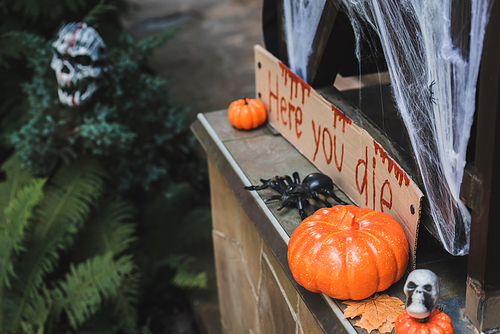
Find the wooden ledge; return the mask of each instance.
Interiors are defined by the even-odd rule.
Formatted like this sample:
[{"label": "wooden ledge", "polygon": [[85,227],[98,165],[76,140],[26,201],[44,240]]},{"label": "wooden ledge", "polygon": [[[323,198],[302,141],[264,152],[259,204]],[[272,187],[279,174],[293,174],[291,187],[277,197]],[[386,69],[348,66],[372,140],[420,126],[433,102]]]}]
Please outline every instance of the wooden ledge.
[{"label": "wooden ledge", "polygon": [[[344,304],[321,294],[311,293],[297,284],[289,270],[286,256],[289,237],[301,221],[297,210],[286,208],[278,212],[279,202],[264,203],[263,198],[276,194],[273,190],[267,189],[258,192],[244,190],[243,187],[252,184],[260,184],[260,179],[286,174],[290,175],[296,171],[303,177],[318,170],[286,140],[280,135],[275,135],[266,125],[251,131],[239,131],[232,127],[227,120],[227,110],[198,114],[198,119],[192,124],[191,129],[204,149],[207,155],[228,184],[243,209],[251,220],[292,284],[318,323],[325,333],[366,333],[366,331],[352,326],[352,322],[342,319]],[[466,322],[462,320],[461,310],[465,305],[466,258],[453,257],[445,253],[427,234],[418,245],[417,268],[426,268],[432,270],[440,277],[441,287],[441,303],[446,313],[453,319],[456,333],[469,333]],[[403,286],[407,275],[385,292],[404,301]],[[347,197],[340,194],[347,201]]]}]

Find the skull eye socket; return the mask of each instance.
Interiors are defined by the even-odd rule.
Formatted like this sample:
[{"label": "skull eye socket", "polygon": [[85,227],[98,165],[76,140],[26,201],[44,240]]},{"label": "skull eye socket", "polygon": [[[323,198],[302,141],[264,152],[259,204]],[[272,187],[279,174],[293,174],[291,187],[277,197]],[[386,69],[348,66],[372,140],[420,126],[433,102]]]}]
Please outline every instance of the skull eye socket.
[{"label": "skull eye socket", "polygon": [[414,282],[409,282],[407,286],[407,289],[410,290],[414,290],[417,286]]},{"label": "skull eye socket", "polygon": [[90,56],[84,55],[78,55],[80,56],[76,56],[74,59],[75,62],[81,65],[86,66],[90,65],[92,62],[92,60]]},{"label": "skull eye socket", "polygon": [[62,54],[56,51],[57,52],[55,52],[58,58],[64,61],[64,60],[68,60],[69,59],[69,55],[67,54]]},{"label": "skull eye socket", "polygon": [[423,285],[425,286],[423,287],[426,292],[432,292],[432,286],[429,284],[425,284],[427,285]]}]

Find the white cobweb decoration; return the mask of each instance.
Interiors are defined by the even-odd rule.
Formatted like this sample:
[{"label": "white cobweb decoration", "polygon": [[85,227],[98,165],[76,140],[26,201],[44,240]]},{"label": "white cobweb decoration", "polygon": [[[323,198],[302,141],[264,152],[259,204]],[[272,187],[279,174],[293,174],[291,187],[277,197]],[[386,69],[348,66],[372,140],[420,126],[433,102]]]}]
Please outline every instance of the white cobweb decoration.
[{"label": "white cobweb decoration", "polygon": [[[471,216],[468,210],[459,198],[462,179],[466,162],[465,158],[475,107],[475,94],[484,34],[493,0],[454,1],[450,0],[342,0],[342,4],[352,23],[358,43],[357,50],[359,59],[361,41],[369,37],[362,34],[364,25],[368,23],[377,33],[381,41],[390,74],[393,93],[398,109],[407,129],[430,205],[431,214],[442,243],[446,250],[453,255],[468,254]],[[291,70],[307,82],[307,65],[316,31],[326,0],[283,0],[288,59]]]},{"label": "white cobweb decoration", "polygon": [[309,57],[312,51],[312,44],[324,7],[326,0],[283,0],[283,7],[285,19],[285,31],[289,68],[302,79],[307,82],[307,66]]},{"label": "white cobweb decoration", "polygon": [[[469,8],[459,10],[457,16],[457,6],[467,2],[448,0],[341,0],[353,26],[358,42],[362,39],[362,28],[365,23],[372,26],[381,40],[391,79],[393,94],[401,116],[406,126],[421,174],[437,231],[446,250],[453,255],[463,255],[469,252],[470,212],[459,199],[460,189],[466,161],[465,157],[475,108],[475,92],[484,35],[492,0],[471,0]],[[470,30],[468,34],[452,35],[457,25],[464,29]],[[470,24],[463,18],[470,18]]]}]

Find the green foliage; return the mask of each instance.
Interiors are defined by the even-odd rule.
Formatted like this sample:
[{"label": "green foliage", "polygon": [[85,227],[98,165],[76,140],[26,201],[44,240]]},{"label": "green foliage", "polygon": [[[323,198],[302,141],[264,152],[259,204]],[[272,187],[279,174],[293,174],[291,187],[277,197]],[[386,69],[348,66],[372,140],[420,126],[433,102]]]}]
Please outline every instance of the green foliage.
[{"label": "green foliage", "polygon": [[[65,23],[85,20],[94,24],[99,23],[101,34],[111,41],[116,40],[118,35],[122,30],[118,18],[118,13],[126,9],[125,1],[119,0],[79,0],[1,0],[0,4],[0,102],[0,120],[2,133],[10,132],[12,126],[17,127],[19,119],[26,115],[26,107],[25,103],[28,97],[21,87],[22,83],[31,82],[35,73],[29,63],[46,61],[46,57],[40,57],[40,53],[46,53],[51,57],[51,49],[47,42],[53,40],[61,26]],[[46,45],[40,49],[40,41]],[[5,141],[0,144],[5,145]]]},{"label": "green foliage", "polygon": [[[131,248],[132,243],[136,242],[135,228],[134,224],[129,222],[134,218],[135,210],[130,202],[114,198],[108,198],[103,200],[96,211],[89,219],[84,230],[79,235],[74,247],[75,250],[74,255],[74,259],[83,259],[97,255],[102,256],[107,254],[111,254],[115,257],[119,256]],[[115,306],[113,310],[109,312],[115,320],[116,324],[114,326],[123,330],[128,334],[136,333],[138,324],[138,315],[136,306],[139,304],[140,294],[140,276],[138,272],[134,271],[124,276],[121,284],[114,295],[113,299]]]},{"label": "green foliage", "polygon": [[98,255],[76,266],[72,264],[70,267],[70,272],[66,274],[65,279],[58,284],[53,293],[56,299],[54,308],[58,314],[60,309],[64,309],[69,320],[70,325],[75,329],[79,327],[94,315],[100,308],[104,300],[109,300],[116,296],[123,275],[130,274],[133,269],[133,265],[130,256],[123,256],[116,260],[113,260],[112,252],[105,255]]},{"label": "green foliage", "polygon": [[[170,284],[186,288],[206,286],[206,274],[195,271],[192,252],[202,241],[210,240],[210,213],[204,209],[196,209],[202,196],[195,190],[203,176],[193,150],[194,141],[185,124],[186,108],[175,104],[168,96],[167,81],[152,74],[147,65],[148,56],[172,37],[175,30],[137,42],[128,34],[121,31],[116,19],[124,0],[19,0],[7,0],[0,3],[0,128],[0,145],[15,150],[16,159],[9,160],[4,166],[6,180],[0,183],[0,209],[9,207],[17,199],[25,204],[16,204],[9,217],[16,220],[16,226],[6,225],[4,218],[0,218],[0,238],[9,238],[9,242],[0,245],[0,269],[3,274],[0,287],[0,332],[48,333],[58,331],[58,321],[67,319],[75,331],[98,333],[102,328],[109,332],[138,333],[139,316],[136,306],[139,302],[145,285],[155,283],[155,292],[169,288]],[[59,103],[55,74],[50,67],[53,42],[60,27],[67,22],[86,22],[96,28],[107,45],[105,65],[107,72],[95,101],[78,108],[68,108]],[[141,240],[137,240],[132,219],[136,214],[131,203],[104,194],[112,186],[112,193],[124,193],[140,207],[141,227]],[[137,269],[128,254],[131,246],[140,245]],[[43,188],[43,198],[38,198],[34,187]],[[36,179],[33,175],[47,177],[47,181]],[[148,326],[142,326],[141,332],[149,333]]]},{"label": "green foliage", "polygon": [[4,14],[8,13],[17,17],[22,17],[23,20],[30,22],[46,22],[46,24],[50,24],[56,22],[68,12],[76,12],[84,10],[86,6],[86,0],[63,0],[65,1],[55,0],[42,1],[36,0],[3,0],[3,10]]},{"label": "green foliage", "polygon": [[[33,176],[28,169],[21,169],[19,161],[16,158],[12,157],[4,162],[0,169],[5,175],[6,180],[0,183],[0,208],[6,208],[9,204],[19,189],[33,180]],[[0,214],[0,219],[4,218]]]},{"label": "green foliage", "polygon": [[[134,271],[135,266],[127,250],[135,238],[135,230],[130,221],[134,212],[129,203],[116,199],[103,201],[105,171],[91,159],[80,159],[71,164],[59,169],[47,183],[45,179],[33,178],[30,173],[23,170],[15,159],[9,159],[2,167],[6,175],[6,181],[0,183],[0,199],[3,211],[0,221],[0,307],[0,333],[15,332],[35,333],[55,331],[60,317],[64,313],[73,329],[78,329],[98,312],[105,301],[115,302],[118,316],[132,314],[138,295],[137,275]],[[68,253],[76,239],[81,240],[85,235],[94,237],[96,241],[100,241],[99,246],[81,250],[85,257],[69,264],[69,270],[61,278],[61,256]],[[100,228],[100,235],[87,231],[86,225]],[[123,326],[132,322],[120,319]]]},{"label": "green foliage", "polygon": [[67,163],[86,153],[96,156],[107,165],[113,166],[117,189],[123,192],[138,186],[147,191],[154,185],[160,190],[173,181],[190,179],[199,172],[197,165],[192,163],[194,159],[191,136],[185,124],[186,109],[173,104],[168,95],[166,81],[149,73],[146,69],[147,56],[157,47],[173,36],[173,31],[137,42],[129,34],[123,33],[118,40],[119,47],[107,50],[106,77],[94,104],[71,109],[60,104],[57,94],[57,83],[50,65],[52,54],[49,42],[38,37],[20,34],[17,38],[32,41],[34,55],[27,64],[34,72],[32,80],[23,84],[23,90],[27,98],[17,123],[9,123],[9,127],[15,129],[7,133],[7,142],[15,148],[16,153],[23,165],[31,168],[39,175],[49,175],[62,162]]},{"label": "green foliage", "polygon": [[114,256],[121,255],[137,238],[134,234],[135,228],[135,224],[131,223],[135,215],[135,208],[130,202],[114,198],[107,198],[102,200],[97,210],[91,215],[86,224],[85,230],[80,233],[76,242],[75,252],[74,256],[79,259],[83,259],[97,254],[104,255],[111,252]]},{"label": "green foliage", "polygon": [[135,334],[137,331],[139,320],[138,312],[136,307],[139,303],[140,297],[140,275],[136,272],[125,277],[124,278],[117,292],[115,299],[114,298],[115,307],[113,311],[113,315],[116,319],[116,327],[119,328],[128,334]]},{"label": "green foliage", "polygon": [[173,278],[172,279],[172,283],[178,287],[183,288],[207,288],[207,276],[206,272],[194,273],[189,270],[189,264],[194,261],[194,257],[187,257],[184,255],[174,255],[166,259],[165,263],[171,267],[177,270]]},{"label": "green foliage", "polygon": [[6,172],[7,181],[0,185],[0,196],[2,204],[2,213],[0,216],[0,301],[4,301],[0,310],[0,329],[4,322],[8,320],[1,311],[6,310],[15,305],[5,297],[8,293],[4,293],[6,288],[12,289],[11,276],[16,279],[17,275],[14,269],[15,263],[14,258],[20,255],[20,252],[26,250],[23,244],[25,237],[25,231],[28,226],[33,207],[38,203],[42,196],[42,188],[45,182],[45,179],[33,180],[29,180],[27,173],[16,170],[16,161],[9,160],[1,169]]},{"label": "green foliage", "polygon": [[[207,284],[207,276],[205,272],[197,273],[191,268],[197,248],[211,240],[211,217],[209,209],[193,208],[194,188],[188,183],[184,182],[170,186],[164,197],[159,197],[144,209],[145,213],[142,219],[145,229],[141,242],[141,250],[138,255],[143,259],[138,262],[145,277],[151,284],[155,283],[154,279],[161,282],[154,288],[160,290],[165,288],[165,283],[170,282],[181,288],[205,288]],[[166,275],[165,269],[169,269]]]},{"label": "green foliage", "polygon": [[9,202],[8,206],[4,208],[0,226],[0,278],[9,289],[11,287],[9,275],[15,276],[13,262],[10,261],[15,255],[19,255],[21,251],[24,251],[23,243],[25,235],[25,231],[29,223],[28,219],[31,217],[33,208],[43,196],[42,188],[45,183],[46,179],[37,179],[24,186],[16,192]]},{"label": "green foliage", "polygon": [[0,68],[12,68],[12,62],[19,59],[29,58],[29,54],[25,49],[25,45],[22,41],[18,41],[14,39],[10,32],[17,32],[36,33],[46,38],[52,38],[60,27],[63,22],[85,22],[89,24],[93,24],[102,23],[108,32],[113,25],[115,30],[119,28],[118,17],[118,12],[126,9],[125,1],[119,0],[3,0],[0,4]]}]

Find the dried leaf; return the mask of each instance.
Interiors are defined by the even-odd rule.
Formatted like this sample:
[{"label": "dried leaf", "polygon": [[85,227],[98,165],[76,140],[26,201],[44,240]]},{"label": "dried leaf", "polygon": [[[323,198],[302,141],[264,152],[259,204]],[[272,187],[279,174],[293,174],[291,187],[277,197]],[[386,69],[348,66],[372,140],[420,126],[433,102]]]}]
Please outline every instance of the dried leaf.
[{"label": "dried leaf", "polygon": [[387,317],[387,321],[394,323],[395,323],[395,322],[397,318],[398,317],[395,317],[391,315]]},{"label": "dried leaf", "polygon": [[361,319],[354,325],[365,329],[369,332],[376,329],[383,333],[391,332],[395,321],[398,315],[404,311],[404,303],[396,297],[391,297],[386,294],[376,294],[371,297],[360,301],[343,301],[344,304],[348,305],[344,312],[344,318],[353,318],[360,315]]},{"label": "dried leaf", "polygon": [[380,333],[391,333],[393,329],[395,326],[395,322],[393,322],[385,321],[378,329]]},{"label": "dried leaf", "polygon": [[355,326],[363,328],[369,333],[373,330],[378,329],[372,325],[367,318],[368,317],[361,317],[361,319],[354,324]]}]

